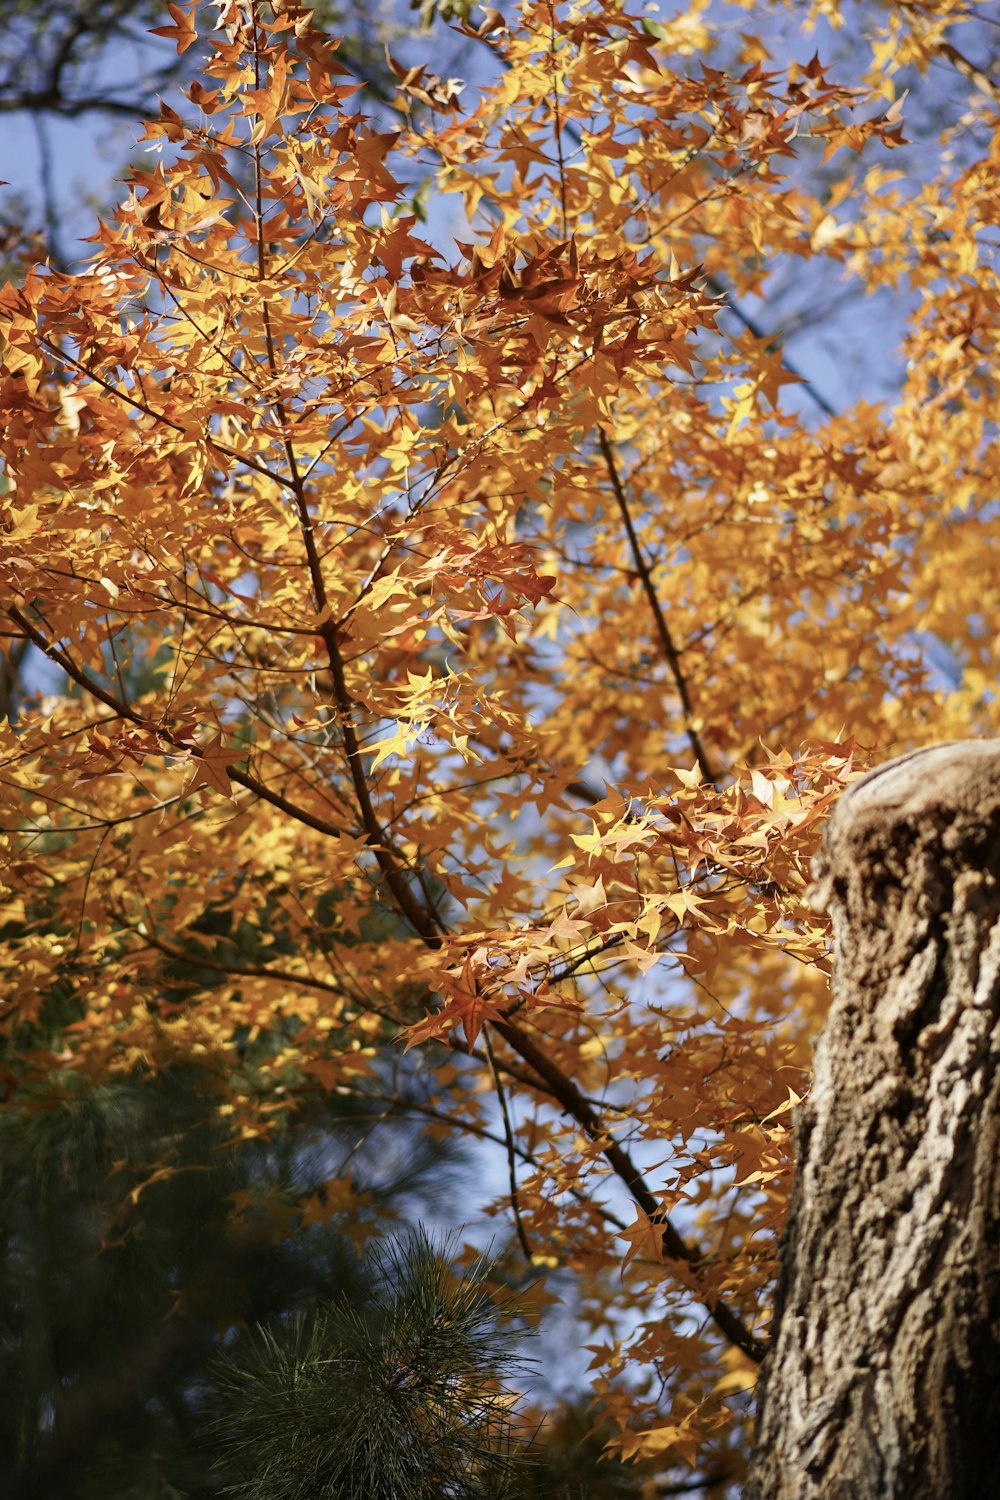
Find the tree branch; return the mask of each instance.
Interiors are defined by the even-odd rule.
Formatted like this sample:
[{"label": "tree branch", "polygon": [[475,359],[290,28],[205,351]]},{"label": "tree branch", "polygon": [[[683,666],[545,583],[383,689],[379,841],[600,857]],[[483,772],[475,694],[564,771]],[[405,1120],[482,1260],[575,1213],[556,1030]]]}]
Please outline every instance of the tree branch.
[{"label": "tree branch", "polygon": [[[141,727],[186,755],[198,759],[202,754],[201,747],[175,735],[165,725],[152,723],[96,681],[59,647],[47,641],[43,634],[31,623],[17,606],[10,606],[8,615],[37,647],[87,693],[113,710],[116,716]],[[347,830],[327,820],[317,817],[270,788],[256,778],[234,766],[227,766],[227,774],[230,779],[299,822],[328,837],[339,838],[349,836]]]},{"label": "tree branch", "polygon": [[[539,1074],[563,1109],[580,1123],[590,1138],[598,1142],[605,1158],[651,1222],[663,1228],[663,1248],[669,1258],[683,1263],[696,1272],[705,1267],[702,1251],[686,1243],[655,1196],[650,1192],[640,1171],[572,1081],[519,1026],[509,1021],[493,1021],[494,1027],[507,1043]],[[725,1337],[757,1364],[763,1359],[767,1347],[722,1300],[701,1295],[700,1300]]]},{"label": "tree branch", "polygon": [[631,516],[625,491],[618,470],[610,440],[603,428],[598,428],[598,440],[611,481],[617,504],[623,520],[633,561],[649,604],[666,661],[679,697],[684,717],[684,729],[698,766],[705,781],[715,785],[717,777],[693,722],[694,712],[689,690],[681,666],[679,653],[674,643],[654,586],[650,567],[644,556]]}]

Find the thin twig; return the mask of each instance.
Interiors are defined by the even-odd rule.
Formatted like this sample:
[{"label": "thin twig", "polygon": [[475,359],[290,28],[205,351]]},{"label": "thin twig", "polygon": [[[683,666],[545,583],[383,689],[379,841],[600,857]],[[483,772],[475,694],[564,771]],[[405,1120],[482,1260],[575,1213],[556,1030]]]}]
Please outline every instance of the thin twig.
[{"label": "thin twig", "polygon": [[562,145],[562,125],[559,98],[559,86],[555,55],[555,29],[554,6],[549,4],[550,46],[549,54],[553,88],[553,132],[558,162],[561,223],[561,233],[564,241],[567,235],[567,209],[565,167]]},{"label": "thin twig", "polygon": [[684,731],[704,780],[714,785],[717,778],[694,722],[695,715],[688,686],[681,667],[680,656],[672,637],[655,588],[650,567],[643,552],[636,532],[610,440],[604,428],[598,427],[598,439],[624,525],[635,567],[651,610],[664,655],[680,700],[684,719]]},{"label": "thin twig", "polygon": [[1000,102],[1000,83],[974,64],[951,43],[945,41],[939,43],[936,50],[950,61],[958,71],[964,75],[977,89],[994,103]]},{"label": "thin twig", "polygon": [[522,1250],[529,1265],[534,1263],[533,1255],[523,1222],[519,1201],[513,1133],[505,1093],[496,1064],[488,1026],[484,1026],[482,1034],[497,1098],[503,1119],[508,1165],[511,1204],[518,1237]]},{"label": "thin twig", "polygon": [[[152,723],[94,680],[86,670],[78,666],[66,652],[49,641],[23,614],[17,606],[11,606],[8,611],[10,617],[40,650],[86,692],[113,710],[118,717],[145,729],[177,750],[196,759],[202,756],[202,747],[187,740],[179,739],[166,725]],[[270,788],[248,773],[241,771],[234,765],[227,765],[227,777],[306,826],[329,837],[340,838],[347,834],[347,830],[325,819],[317,817]]]},{"label": "thin twig", "polygon": [[[782,334],[770,333],[737,303],[720,280],[711,276],[705,276],[706,284],[713,294],[723,299],[727,310],[732,313],[754,338],[775,346],[782,342]],[[836,407],[820,392],[811,379],[803,375],[783,351],[782,356],[783,365],[801,384],[804,391],[819,409],[832,419],[839,415]]]}]

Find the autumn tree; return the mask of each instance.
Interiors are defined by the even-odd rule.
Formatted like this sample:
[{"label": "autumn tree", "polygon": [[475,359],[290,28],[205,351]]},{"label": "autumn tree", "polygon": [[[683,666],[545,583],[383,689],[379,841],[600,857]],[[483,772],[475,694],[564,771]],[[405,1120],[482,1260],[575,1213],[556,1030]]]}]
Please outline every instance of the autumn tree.
[{"label": "autumn tree", "polygon": [[[318,1086],[344,1098],[381,1093],[385,1048],[419,1049],[430,1128],[497,1140],[511,1221],[533,1271],[573,1279],[599,1397],[620,1455],[658,1461],[663,1481],[743,1472],[748,1394],[767,1347],[777,1237],[788,1200],[790,1111],[809,1086],[810,1040],[827,1007],[827,927],[805,900],[820,822],[869,756],[995,727],[996,332],[997,98],[990,78],[950,39],[968,13],[943,3],[876,7],[864,62],[841,78],[801,36],[778,63],[741,12],[742,44],[701,6],[657,19],[618,5],[529,3],[461,23],[496,53],[496,79],[471,98],[428,69],[396,67],[398,129],[372,126],[333,45],[296,3],[169,6],[178,50],[201,34],[211,53],[183,112],[166,105],[145,130],[151,156],[75,277],[36,266],[3,293],[3,599],[9,643],[48,663],[46,687],[4,734],[7,1066],[101,1083],[200,1058],[222,1079],[233,1136],[262,1140]],[[807,412],[779,342],[728,317],[729,294],[766,307],[770,282],[787,265],[898,298],[907,361],[891,403]],[[894,67],[947,67],[951,90],[934,151],[909,158]],[[266,1043],[250,1084],[237,1064],[247,1039]],[[50,1029],[55,1003],[74,1019]]]}]

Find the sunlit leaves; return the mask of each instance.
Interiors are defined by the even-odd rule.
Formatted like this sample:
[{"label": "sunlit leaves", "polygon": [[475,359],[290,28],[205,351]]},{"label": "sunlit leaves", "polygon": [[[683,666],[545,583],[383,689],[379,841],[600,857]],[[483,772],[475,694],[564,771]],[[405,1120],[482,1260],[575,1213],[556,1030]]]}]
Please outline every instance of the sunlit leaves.
[{"label": "sunlit leaves", "polygon": [[[428,1104],[430,1126],[499,1139],[530,1261],[572,1270],[598,1352],[595,1380],[627,1452],[687,1458],[727,1437],[762,1336],[789,1171],[789,1110],[808,1085],[809,1039],[826,1005],[827,929],[807,900],[820,823],[854,772],[898,744],[995,727],[996,279],[986,251],[997,213],[996,135],[975,159],[906,177],[899,112],[805,51],[781,62],[751,38],[732,59],[706,7],[645,23],[618,6],[526,5],[485,28],[496,74],[476,91],[402,69],[400,113],[374,121],[354,111],[355,86],[298,6],[247,3],[170,9],[176,43],[209,49],[186,110],[164,106],[116,219],[95,230],[92,262],[73,277],[39,267],[0,294],[2,463],[0,591],[9,636],[31,645],[35,666],[1,747],[7,897],[2,958],[10,1040],[41,1072],[72,1067],[90,1079],[195,1055],[211,1063],[238,1135],[265,1134],[304,1090],[373,1090],[383,1049],[409,1049],[459,1097]],[[831,411],[773,333],[736,325],[735,296],[767,297],[787,266],[816,281],[843,275],[916,293],[897,407]]]}]

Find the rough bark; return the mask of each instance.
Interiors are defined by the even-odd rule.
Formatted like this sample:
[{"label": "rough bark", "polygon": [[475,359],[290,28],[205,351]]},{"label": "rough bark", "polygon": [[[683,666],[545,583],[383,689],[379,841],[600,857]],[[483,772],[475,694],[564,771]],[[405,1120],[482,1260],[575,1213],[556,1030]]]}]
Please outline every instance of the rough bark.
[{"label": "rough bark", "polygon": [[766,1360],[758,1402],[757,1439],[744,1500],[987,1500],[1000,1496],[1000,1014],[1000,742],[962,741],[903,756],[860,780],[844,794],[829,821],[814,895],[832,911],[835,943],[834,1001],[816,1051],[814,1088],[797,1121],[797,1173],[784,1242],[772,1348]]}]

